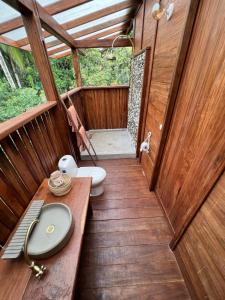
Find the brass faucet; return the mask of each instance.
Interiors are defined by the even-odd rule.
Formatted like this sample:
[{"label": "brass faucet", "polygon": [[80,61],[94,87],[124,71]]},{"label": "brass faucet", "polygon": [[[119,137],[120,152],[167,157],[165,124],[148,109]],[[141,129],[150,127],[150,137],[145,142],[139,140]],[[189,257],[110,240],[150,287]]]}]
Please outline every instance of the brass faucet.
[{"label": "brass faucet", "polygon": [[27,231],[24,243],[24,256],[25,260],[29,267],[33,272],[34,273],[36,278],[40,279],[43,275],[47,269],[46,266],[42,265],[40,265],[36,264],[33,260],[31,260],[28,254],[28,241],[31,233],[34,227],[39,221],[38,219],[34,219],[31,223]]}]

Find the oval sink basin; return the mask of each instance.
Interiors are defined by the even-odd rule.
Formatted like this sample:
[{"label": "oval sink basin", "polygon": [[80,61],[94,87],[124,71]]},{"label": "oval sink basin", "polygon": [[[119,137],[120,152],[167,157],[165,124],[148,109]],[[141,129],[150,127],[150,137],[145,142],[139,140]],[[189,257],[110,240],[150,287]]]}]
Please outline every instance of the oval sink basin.
[{"label": "oval sink basin", "polygon": [[69,240],[72,234],[74,227],[73,217],[70,209],[67,205],[60,203],[52,203],[52,204],[43,205],[39,219],[39,223],[35,227],[32,233],[28,243],[28,252],[29,256],[36,258],[46,258],[51,256],[56,253],[64,247]]}]

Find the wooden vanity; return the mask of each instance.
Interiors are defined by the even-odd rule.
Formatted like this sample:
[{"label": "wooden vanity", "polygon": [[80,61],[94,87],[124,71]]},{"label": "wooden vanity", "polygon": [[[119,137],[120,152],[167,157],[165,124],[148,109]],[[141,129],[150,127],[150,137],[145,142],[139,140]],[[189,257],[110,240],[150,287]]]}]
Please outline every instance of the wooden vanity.
[{"label": "wooden vanity", "polygon": [[32,200],[39,199],[43,199],[47,203],[60,202],[69,206],[74,217],[75,225],[74,231],[68,244],[58,253],[50,258],[41,261],[48,269],[47,273],[39,280],[34,277],[22,257],[19,261],[0,260],[0,281],[1,285],[0,292],[0,299],[8,300],[9,299],[62,299],[72,299],[75,285],[83,237],[86,219],[89,207],[89,199],[91,184],[91,178],[72,178],[72,189],[67,195],[60,197],[56,197],[49,192],[47,179],[44,180]]}]

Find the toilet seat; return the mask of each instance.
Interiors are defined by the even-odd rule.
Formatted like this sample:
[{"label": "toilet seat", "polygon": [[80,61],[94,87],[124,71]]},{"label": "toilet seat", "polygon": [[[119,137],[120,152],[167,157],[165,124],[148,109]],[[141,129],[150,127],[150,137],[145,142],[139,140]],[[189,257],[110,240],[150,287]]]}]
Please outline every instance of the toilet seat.
[{"label": "toilet seat", "polygon": [[92,177],[92,181],[90,194],[92,197],[96,197],[102,195],[104,192],[104,187],[103,183],[106,176],[106,172],[103,168],[99,167],[80,167],[79,169],[74,159],[71,155],[63,155],[65,156],[61,157],[58,163],[58,167],[61,172],[67,174],[72,177]]},{"label": "toilet seat", "polygon": [[77,177],[92,177],[92,186],[96,186],[100,184],[105,178],[106,176],[106,172],[103,168],[99,167],[79,167],[77,171]]}]

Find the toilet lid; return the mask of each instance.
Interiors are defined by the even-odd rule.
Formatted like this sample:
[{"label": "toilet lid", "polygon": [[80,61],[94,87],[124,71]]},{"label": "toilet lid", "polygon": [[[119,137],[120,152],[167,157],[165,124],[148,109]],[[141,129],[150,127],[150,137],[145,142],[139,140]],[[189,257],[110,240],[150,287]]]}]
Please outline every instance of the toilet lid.
[{"label": "toilet lid", "polygon": [[104,180],[106,176],[106,172],[103,168],[99,167],[79,167],[78,170],[77,177],[92,177],[92,186],[98,185],[100,183]]}]

